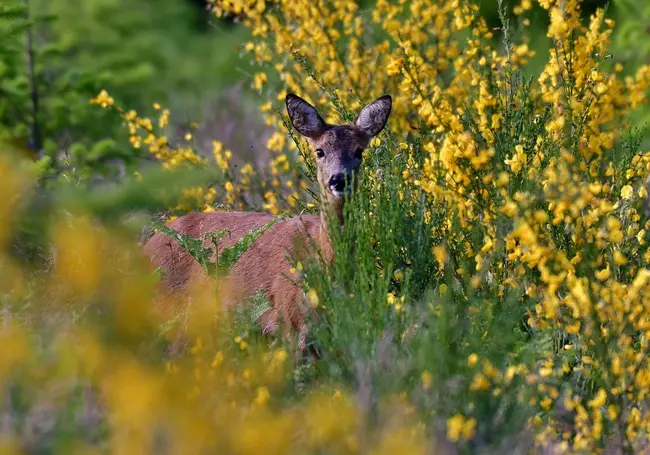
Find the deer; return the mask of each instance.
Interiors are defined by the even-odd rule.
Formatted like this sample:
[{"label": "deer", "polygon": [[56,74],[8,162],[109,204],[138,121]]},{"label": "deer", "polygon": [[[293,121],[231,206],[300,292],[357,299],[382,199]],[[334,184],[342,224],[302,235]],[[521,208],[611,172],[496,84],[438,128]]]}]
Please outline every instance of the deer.
[{"label": "deer", "polygon": [[[221,304],[228,309],[246,304],[247,299],[262,291],[271,305],[258,319],[263,334],[275,334],[282,323],[290,333],[299,333],[299,351],[305,349],[307,335],[305,321],[311,307],[300,283],[301,272],[293,267],[292,259],[318,254],[328,263],[333,263],[334,257],[328,222],[335,221],[342,229],[344,202],[358,186],[358,175],[364,152],[372,139],[384,129],[392,108],[392,97],[386,94],[363,107],[354,122],[343,124],[327,124],[315,107],[295,94],[288,93],[285,100],[290,122],[297,132],[305,137],[315,160],[320,198],[320,214],[302,214],[275,223],[259,237],[229,270],[220,296]],[[175,240],[161,232],[157,232],[145,244],[144,251],[154,266],[161,270],[162,274],[159,284],[162,294],[167,297],[186,298],[191,284],[206,285],[208,280],[202,268]],[[274,218],[271,214],[255,212],[194,212],[178,218],[168,224],[169,228],[196,238],[204,237],[206,233],[216,233],[227,229],[231,234],[219,240],[217,249],[230,247],[250,231],[264,226]]]}]

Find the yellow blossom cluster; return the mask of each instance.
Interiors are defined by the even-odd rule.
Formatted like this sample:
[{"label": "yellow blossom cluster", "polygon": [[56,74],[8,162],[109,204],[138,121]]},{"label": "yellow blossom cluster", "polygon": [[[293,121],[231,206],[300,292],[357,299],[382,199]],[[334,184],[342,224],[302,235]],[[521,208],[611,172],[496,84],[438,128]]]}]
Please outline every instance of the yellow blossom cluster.
[{"label": "yellow blossom cluster", "polygon": [[[624,120],[631,110],[647,104],[650,85],[650,64],[623,75],[624,65],[607,52],[615,23],[600,9],[583,23],[579,0],[538,0],[550,19],[547,36],[551,45],[546,65],[534,80],[521,74],[535,54],[524,36],[533,2],[524,0],[514,7],[518,29],[507,21],[499,31],[489,27],[474,3],[465,1],[377,1],[371,11],[372,24],[365,20],[356,2],[313,0],[231,1],[211,0],[215,14],[237,14],[252,31],[252,40],[244,47],[256,61],[278,76],[279,84],[271,86],[273,78],[256,74],[252,85],[271,99],[282,99],[287,91],[297,92],[319,106],[332,106],[323,114],[327,121],[349,120],[363,102],[388,92],[394,97],[390,128],[397,141],[391,155],[408,154],[405,166],[395,168],[403,178],[403,184],[418,187],[427,195],[430,227],[447,245],[433,248],[442,275],[453,263],[456,280],[467,278],[477,293],[487,285],[496,286],[501,299],[522,288],[528,328],[536,333],[556,340],[553,348],[544,352],[536,368],[493,372],[495,378],[511,374],[526,375],[529,388],[538,394],[530,400],[540,411],[533,423],[539,427],[540,442],[558,439],[575,451],[595,451],[615,430],[630,448],[650,425],[650,415],[641,404],[649,392],[650,365],[647,361],[650,309],[648,301],[648,221],[642,209],[648,193],[643,183],[650,170],[650,155],[637,147],[623,159],[619,153],[629,127]],[[312,159],[285,141],[283,121],[272,116],[266,103],[267,122],[278,127],[268,144],[275,154],[273,169]],[[457,440],[471,435],[472,419],[460,413],[449,420],[449,435]],[[574,423],[572,432],[563,432],[553,413],[563,399]],[[498,388],[484,370],[473,377],[469,388],[475,391]],[[386,300],[400,312],[404,303],[390,292]],[[380,188],[383,179],[372,173],[366,176],[372,188]],[[472,264],[469,271],[459,266],[467,260]],[[439,295],[447,294],[448,284],[442,284]],[[369,38],[379,28],[381,39]],[[270,208],[276,197],[267,193]],[[277,182],[277,188],[290,182]]]},{"label": "yellow blossom cluster", "polygon": [[[223,182],[210,188],[197,187],[186,190],[183,202],[171,210],[181,213],[198,209],[207,212],[223,209],[236,209],[241,210],[261,205],[263,209],[276,214],[287,209],[294,209],[300,204],[305,204],[312,198],[305,190],[310,187],[310,182],[295,164],[295,160],[289,161],[287,155],[281,153],[269,163],[270,178],[259,172],[249,163],[244,163],[238,172],[232,162],[233,153],[217,140],[212,141],[211,160],[197,151],[192,145],[193,135],[189,131],[179,141],[180,145],[173,145],[165,133],[170,121],[171,112],[156,103],[152,106],[159,114],[157,120],[141,116],[134,110],[125,110],[103,89],[91,102],[105,109],[112,109],[122,117],[129,132],[129,141],[136,150],[145,147],[162,165],[166,169],[172,171],[182,166],[202,167],[211,166],[221,173]],[[280,150],[287,144],[284,135],[275,133],[269,141],[269,149]],[[285,192],[281,191],[281,181],[284,182]]]}]

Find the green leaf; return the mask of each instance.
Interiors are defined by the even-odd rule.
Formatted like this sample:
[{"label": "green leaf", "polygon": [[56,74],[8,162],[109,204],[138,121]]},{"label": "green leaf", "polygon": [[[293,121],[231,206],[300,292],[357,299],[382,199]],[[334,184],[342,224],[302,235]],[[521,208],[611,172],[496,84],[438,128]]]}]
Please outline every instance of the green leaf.
[{"label": "green leaf", "polygon": [[277,216],[259,229],[251,230],[240,239],[236,244],[221,251],[218,258],[218,267],[220,273],[227,273],[245,252],[249,249],[251,245],[269,229],[279,221],[283,220],[285,216]]},{"label": "green leaf", "polygon": [[[265,232],[279,221],[285,218],[284,216],[279,216],[274,218],[263,226],[257,229],[252,230],[247,233],[236,243],[230,247],[222,248],[220,252],[218,246],[220,240],[230,235],[230,231],[226,229],[215,233],[206,233],[202,239],[195,238],[185,233],[180,233],[159,222],[154,222],[154,229],[168,235],[177,242],[184,249],[191,255],[210,277],[223,276],[227,275],[230,270],[257,239],[262,236]],[[207,240],[213,245],[210,247],[204,247]],[[211,259],[216,253],[216,260]]]}]

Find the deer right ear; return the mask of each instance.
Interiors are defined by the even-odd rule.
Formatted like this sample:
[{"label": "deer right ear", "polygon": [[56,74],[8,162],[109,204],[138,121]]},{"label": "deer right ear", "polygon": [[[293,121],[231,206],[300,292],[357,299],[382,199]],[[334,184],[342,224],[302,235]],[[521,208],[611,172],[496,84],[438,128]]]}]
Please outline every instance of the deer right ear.
[{"label": "deer right ear", "polygon": [[286,95],[286,103],[287,109],[291,122],[298,132],[304,136],[314,139],[322,135],[327,130],[327,125],[313,106],[303,99],[296,95],[291,93]]},{"label": "deer right ear", "polygon": [[369,139],[375,136],[385,127],[391,112],[392,106],[392,99],[390,95],[384,95],[363,108],[355,122],[356,126],[362,130]]}]

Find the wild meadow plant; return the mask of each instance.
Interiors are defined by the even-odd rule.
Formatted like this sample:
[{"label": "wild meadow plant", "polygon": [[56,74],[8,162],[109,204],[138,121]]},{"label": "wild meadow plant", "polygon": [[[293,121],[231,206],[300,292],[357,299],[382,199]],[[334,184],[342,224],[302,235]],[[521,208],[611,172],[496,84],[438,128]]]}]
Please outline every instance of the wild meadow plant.
[{"label": "wild meadow plant", "polygon": [[[650,154],[644,152],[644,131],[626,121],[629,112],[648,104],[650,65],[628,70],[607,49],[615,25],[601,9],[583,23],[578,0],[539,0],[550,17],[548,63],[533,78],[527,65],[534,53],[525,38],[533,2],[524,0],[509,12],[500,4],[502,28],[490,29],[474,3],[462,1],[379,1],[364,11],[354,2],[317,0],[213,1],[213,13],[234,16],[252,30],[252,40],[243,45],[244,55],[260,66],[251,83],[267,101],[260,107],[274,133],[267,144],[273,155],[266,170],[232,165],[233,154],[215,140],[212,157],[199,156],[192,148],[192,131],[181,144],[171,144],[164,132],[171,113],[156,104],[156,120],[120,107],[106,91],[92,101],[123,116],[133,146],[147,149],[161,163],[168,181],[188,167],[217,169],[209,179],[189,186],[168,208],[172,217],[189,210],[264,210],[275,214],[313,209],[319,202],[314,190],[314,157],[294,134],[276,102],[292,91],[326,109],[326,122],[350,121],[363,104],[387,92],[394,97],[388,130],[373,140],[366,153],[359,189],[345,205],[345,228],[331,230],[335,260],[331,266],[316,260],[295,265],[304,271],[304,289],[315,312],[308,331],[319,362],[294,363],[289,344],[260,337],[255,319],[234,317],[219,310],[218,295],[201,293],[179,318],[169,321],[159,315],[153,297],[155,276],[127,236],[96,223],[93,209],[62,212],[51,219],[52,267],[30,272],[11,255],[12,222],[23,213],[37,171],[20,169],[5,159],[0,193],[9,204],[0,228],[3,251],[3,350],[0,356],[3,420],[0,437],[10,453],[423,453],[596,453],[610,450],[641,454],[648,447],[650,371],[647,355],[650,332],[650,282],[646,177],[650,170]],[[161,345],[180,320],[191,344],[186,354],[168,359]],[[151,180],[145,171],[133,177],[135,188],[146,188]]]}]

